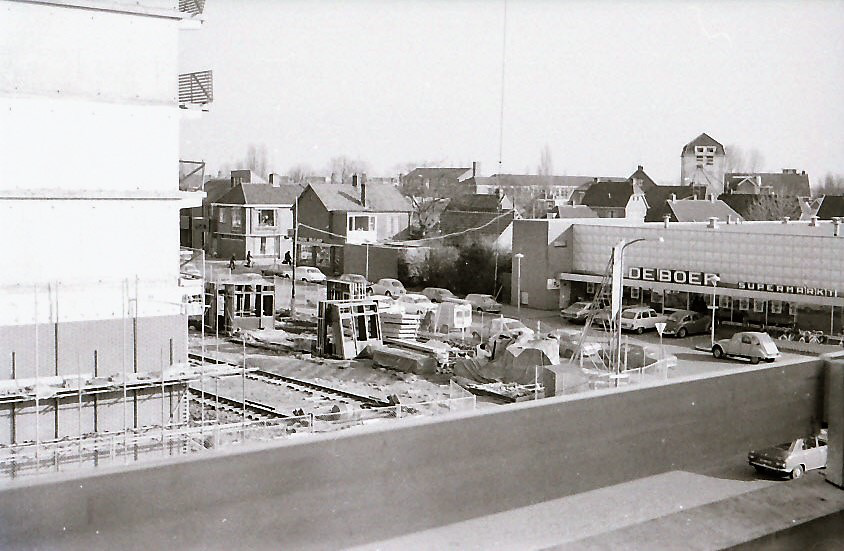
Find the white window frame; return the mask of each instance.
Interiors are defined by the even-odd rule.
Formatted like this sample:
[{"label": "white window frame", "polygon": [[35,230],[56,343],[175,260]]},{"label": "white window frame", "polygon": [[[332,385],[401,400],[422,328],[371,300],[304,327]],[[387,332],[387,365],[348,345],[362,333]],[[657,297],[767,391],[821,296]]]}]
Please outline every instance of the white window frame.
[{"label": "white window frame", "polygon": [[[376,231],[376,222],[377,218],[373,215],[363,214],[349,214],[347,218],[347,231],[372,232]],[[355,229],[355,221],[360,218],[367,218],[367,229]]]},{"label": "white window frame", "polygon": [[766,301],[763,299],[754,299],[753,302],[753,311],[757,313],[761,313],[765,312],[765,305]]},{"label": "white window frame", "polygon": [[640,297],[640,288],[638,287],[631,287],[630,290],[630,295],[631,299],[637,299],[637,301]]},{"label": "white window frame", "polygon": [[231,225],[233,229],[238,228],[238,229],[243,227],[243,210],[238,207],[231,207]]},{"label": "white window frame", "polygon": [[773,314],[781,314],[782,312],[782,301],[778,300],[771,300],[770,303],[769,308],[769,312]]},{"label": "white window frame", "polygon": [[749,300],[751,300],[747,297],[740,297],[739,304],[739,308],[737,308],[741,311],[749,311],[750,309],[750,305]]},{"label": "white window frame", "polygon": [[[276,214],[275,209],[258,209],[258,227],[274,227],[276,224]],[[262,222],[262,213],[266,212],[270,212],[272,215],[272,223],[266,223]]]}]

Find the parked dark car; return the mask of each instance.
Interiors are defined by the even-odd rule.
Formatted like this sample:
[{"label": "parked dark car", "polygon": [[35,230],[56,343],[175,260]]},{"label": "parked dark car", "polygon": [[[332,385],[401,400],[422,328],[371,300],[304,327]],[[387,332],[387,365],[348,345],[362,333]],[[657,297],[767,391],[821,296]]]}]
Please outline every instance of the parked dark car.
[{"label": "parked dark car", "polygon": [[682,339],[688,335],[706,333],[710,331],[711,325],[711,317],[700,313],[688,310],[677,310],[668,316],[663,334],[667,336],[675,336]]}]

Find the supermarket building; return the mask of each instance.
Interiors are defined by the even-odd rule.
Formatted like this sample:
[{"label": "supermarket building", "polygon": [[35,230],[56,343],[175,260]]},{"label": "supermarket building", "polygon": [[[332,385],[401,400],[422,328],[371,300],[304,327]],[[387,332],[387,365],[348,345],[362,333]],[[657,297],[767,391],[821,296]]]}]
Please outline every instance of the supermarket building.
[{"label": "supermarket building", "polygon": [[819,330],[837,336],[844,328],[844,238],[839,221],[801,221],[725,223],[717,220],[700,223],[635,223],[620,219],[546,219],[514,221],[512,252],[524,254],[519,266],[513,260],[511,301],[516,304],[516,289],[521,288],[521,305],[542,309],[556,309],[593,296],[607,271],[612,248],[621,241],[644,239],[625,248],[623,269],[624,277],[623,301],[625,305],[652,305],[658,312],[670,307],[706,311],[714,293],[719,307],[717,313],[720,321],[749,326],[784,327],[795,324],[801,329]]}]

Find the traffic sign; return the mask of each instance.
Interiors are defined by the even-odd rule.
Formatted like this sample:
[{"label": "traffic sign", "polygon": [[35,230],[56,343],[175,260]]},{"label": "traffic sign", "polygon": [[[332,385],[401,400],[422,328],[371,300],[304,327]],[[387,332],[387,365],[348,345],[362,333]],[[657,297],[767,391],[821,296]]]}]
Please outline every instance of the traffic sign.
[{"label": "traffic sign", "polygon": [[659,335],[662,336],[663,332],[667,325],[667,323],[663,322],[657,322],[656,324],[655,322],[655,327]]}]

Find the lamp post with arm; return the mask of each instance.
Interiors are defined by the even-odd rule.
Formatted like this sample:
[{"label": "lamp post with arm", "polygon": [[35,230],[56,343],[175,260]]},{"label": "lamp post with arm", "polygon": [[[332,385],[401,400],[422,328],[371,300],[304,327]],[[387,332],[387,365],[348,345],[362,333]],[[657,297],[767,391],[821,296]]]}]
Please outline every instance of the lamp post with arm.
[{"label": "lamp post with arm", "polygon": [[630,246],[637,243],[646,241],[663,243],[665,239],[661,236],[655,239],[649,238],[639,238],[626,242],[623,240],[617,245],[615,250],[618,254],[618,258],[614,260],[618,263],[618,269],[613,271],[613,275],[612,288],[618,290],[614,293],[618,298],[618,308],[614,315],[614,320],[616,324],[616,375],[620,375],[622,363],[621,360],[622,340],[621,327],[621,319],[622,307],[621,309],[623,282],[623,260],[625,249]]},{"label": "lamp post with arm", "polygon": [[521,253],[517,253],[513,256],[516,260],[516,276],[517,284],[516,288],[517,310],[517,315],[518,319],[521,319],[520,314],[521,299],[521,295],[520,274],[521,276],[520,268],[522,257],[523,259],[525,255]]},{"label": "lamp post with arm", "polygon": [[711,332],[711,347],[714,347],[715,341],[716,308],[717,310],[716,297],[717,285],[720,279],[717,275],[711,277],[713,289],[711,309],[712,309]]}]

